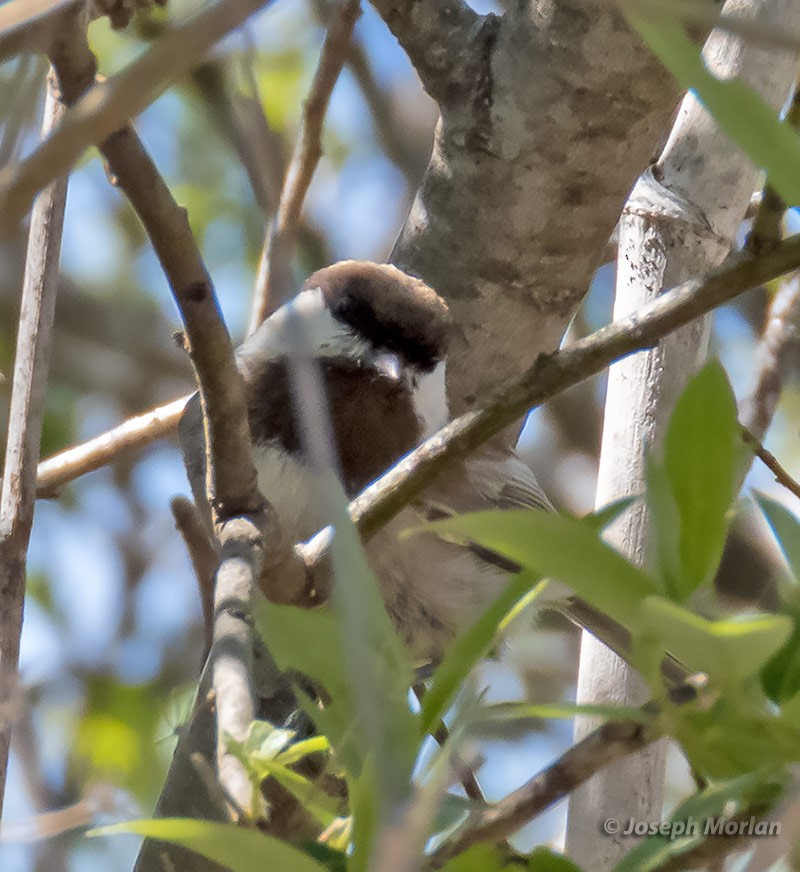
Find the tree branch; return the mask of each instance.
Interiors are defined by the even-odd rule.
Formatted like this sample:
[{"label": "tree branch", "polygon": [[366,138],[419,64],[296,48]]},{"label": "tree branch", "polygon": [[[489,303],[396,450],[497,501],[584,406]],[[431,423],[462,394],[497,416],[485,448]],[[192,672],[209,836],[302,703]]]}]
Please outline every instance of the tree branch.
[{"label": "tree branch", "polygon": [[[119,73],[96,85],[67,113],[58,129],[23,162],[0,171],[0,234],[12,229],[28,210],[35,193],[55,178],[70,169],[90,145],[102,142],[127,125],[129,119],[136,116],[155,100],[175,80],[188,72],[210,47],[271,0],[228,0],[209,7],[163,35],[139,58]],[[78,95],[64,92],[64,97],[69,104],[76,103]],[[77,93],[82,94],[89,83],[81,82]],[[68,9],[64,14],[71,17],[76,10]]]},{"label": "tree branch", "polygon": [[[14,685],[17,673],[26,573],[26,557],[32,524],[36,492],[36,471],[44,412],[45,394],[58,276],[67,180],[63,178],[49,186],[36,200],[29,233],[9,419],[9,428],[0,501],[0,679],[0,710],[8,689]],[[13,717],[0,715],[0,815],[4,795]],[[64,110],[49,79],[42,133],[46,135],[58,122]]]},{"label": "tree branch", "polygon": [[755,363],[752,383],[747,395],[740,404],[740,421],[759,440],[764,438],[777,406],[793,353],[797,347],[797,334],[800,317],[800,276],[796,275],[784,281],[770,303],[763,332],[755,356]]},{"label": "tree branch", "polygon": [[[451,859],[476,844],[484,842],[500,842],[511,836],[532,819],[560,800],[568,796],[579,786],[611,763],[635,753],[663,736],[664,726],[658,717],[658,707],[652,700],[640,708],[644,717],[640,720],[608,721],[578,742],[556,760],[520,787],[489,808],[480,811],[464,825],[463,829],[434,852],[431,858],[430,868],[438,869]],[[706,686],[702,676],[693,676],[670,693],[672,704],[682,705],[696,700]]]},{"label": "tree branch", "polygon": [[292,289],[290,261],[292,246],[298,229],[303,203],[322,154],[322,135],[325,116],[332,92],[348,54],[354,26],[360,12],[360,0],[343,0],[335,9],[321,52],[317,68],[303,107],[303,121],[287,171],[275,219],[268,227],[261,255],[255,289],[249,332],[253,332],[268,315],[290,296]]},{"label": "tree branch", "polygon": [[465,85],[463,74],[465,66],[471,62],[470,38],[483,19],[462,0],[418,0],[410,3],[403,0],[372,0],[373,4],[410,58],[426,91],[438,102],[451,102],[455,92],[461,92]]},{"label": "tree branch", "polygon": [[[234,359],[233,348],[218,308],[213,286],[193,236],[185,210],[178,206],[132,127],[127,124],[105,139],[99,147],[118,186],[125,192],[151,240],[181,314],[203,404],[207,457],[207,495],[221,549],[215,587],[213,640],[211,662],[217,717],[217,759],[221,784],[241,807],[250,808],[251,791],[247,775],[238,760],[227,752],[226,735],[242,740],[254,716],[251,664],[250,604],[263,557],[263,533],[271,519],[265,502],[258,490],[251,455],[244,387]],[[94,78],[96,67],[81,21],[69,18],[60,41],[52,50],[52,60],[68,98],[76,101]],[[199,30],[205,38],[224,23],[219,14],[225,7],[212,7],[218,13]],[[160,58],[159,46],[171,44],[168,33],[149,50]],[[249,5],[242,3],[235,7],[238,15]]]},{"label": "tree branch", "polygon": [[128,419],[121,424],[85,442],[55,454],[41,462],[38,467],[36,486],[38,498],[55,497],[60,488],[79,477],[111,463],[125,452],[147,446],[157,439],[168,436],[174,432],[183,409],[191,395],[187,395]]},{"label": "tree branch", "polygon": [[743,441],[752,448],[754,453],[774,475],[776,481],[788,490],[795,496],[800,498],[800,485],[786,470],[774,455],[763,446],[756,436],[744,426],[741,430]]}]

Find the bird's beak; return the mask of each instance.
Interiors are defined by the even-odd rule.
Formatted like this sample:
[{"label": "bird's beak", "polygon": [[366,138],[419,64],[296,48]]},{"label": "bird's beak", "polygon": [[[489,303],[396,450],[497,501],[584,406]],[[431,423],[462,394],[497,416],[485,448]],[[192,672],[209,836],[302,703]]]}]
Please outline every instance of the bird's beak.
[{"label": "bird's beak", "polygon": [[375,359],[375,365],[379,372],[396,381],[400,381],[402,376],[403,368],[400,360],[397,354],[390,352],[380,352]]}]

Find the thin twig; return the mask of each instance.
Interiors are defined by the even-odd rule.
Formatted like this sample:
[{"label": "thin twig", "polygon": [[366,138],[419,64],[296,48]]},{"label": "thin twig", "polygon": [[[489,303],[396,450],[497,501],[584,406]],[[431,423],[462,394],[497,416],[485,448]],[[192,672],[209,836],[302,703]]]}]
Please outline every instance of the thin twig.
[{"label": "thin twig", "polygon": [[797,348],[798,323],[800,319],[800,275],[795,275],[783,281],[771,301],[767,313],[762,335],[755,353],[754,370],[751,387],[740,405],[740,421],[757,439],[764,439],[776,410],[793,355]]},{"label": "thin twig", "polygon": [[37,474],[37,497],[55,497],[61,487],[79,477],[107,465],[128,451],[147,446],[157,439],[171,435],[175,430],[181,414],[191,395],[187,395],[128,419],[121,424],[81,444],[64,450],[39,463]]},{"label": "thin twig", "polygon": [[[484,842],[494,843],[507,839],[527,823],[555,803],[572,793],[576,788],[611,763],[636,752],[662,737],[665,728],[660,718],[658,705],[651,700],[640,708],[644,718],[636,720],[606,722],[573,746],[543,770],[520,787],[489,808],[475,812],[459,833],[442,845],[431,857],[430,868],[437,869],[473,845]],[[670,702],[681,705],[696,701],[707,685],[703,675],[695,675],[670,692]]]},{"label": "thin twig", "polygon": [[206,529],[193,502],[181,496],[177,496],[172,499],[170,504],[176,527],[183,539],[195,572],[203,617],[206,647],[203,660],[210,649],[213,637],[214,599],[214,578],[219,556],[211,543]]},{"label": "thin twig", "polygon": [[[164,92],[169,85],[188,72],[210,47],[271,0],[231,0],[212,5],[183,23],[166,32],[140,57],[119,73],[92,87],[79,102],[71,108],[56,131],[22,162],[0,171],[0,233],[10,233],[28,210],[35,194],[52,180],[72,168],[86,149],[95,143],[102,142],[124,127]],[[79,94],[84,92],[87,83],[82,83]],[[65,99],[70,102],[70,95],[65,94]]]},{"label": "thin twig", "polygon": [[[36,491],[36,472],[43,420],[45,395],[58,277],[67,181],[64,177],[50,186],[36,199],[29,233],[9,419],[9,426],[0,504],[0,590],[3,596],[0,605],[0,684],[4,687],[17,672],[26,571],[26,554],[32,525]],[[0,714],[0,815],[2,808],[8,762],[12,720]],[[64,112],[54,85],[49,79],[42,132],[45,137],[55,127]],[[0,688],[0,705],[5,693]]]},{"label": "thin twig", "polygon": [[754,453],[774,475],[776,481],[790,491],[796,497],[800,498],[800,485],[785,469],[773,454],[765,448],[757,438],[747,428],[741,427],[742,439],[753,448]]},{"label": "thin twig", "polygon": [[[401,125],[393,109],[391,96],[379,83],[363,42],[354,34],[347,52],[346,65],[353,75],[371,114],[377,139],[384,152],[403,174],[412,190],[418,183],[424,164],[424,155],[418,155],[408,130]],[[320,21],[327,23],[332,13],[330,0],[314,0],[313,6]]]},{"label": "thin twig", "polygon": [[[481,787],[473,770],[467,766],[460,775],[460,782],[468,798],[476,802],[485,803],[486,800]],[[435,729],[432,735],[439,746],[443,747],[450,737],[449,729],[442,721]],[[425,692],[425,688],[424,684],[418,683],[413,686],[414,694],[421,705]]]},{"label": "thin twig", "polygon": [[322,48],[317,68],[304,104],[301,129],[288,167],[276,215],[267,230],[256,280],[249,332],[253,332],[264,319],[288,297],[291,290],[291,250],[296,236],[304,201],[322,153],[322,132],[329,100],[348,53],[354,25],[360,13],[360,0],[342,0],[333,17]]}]

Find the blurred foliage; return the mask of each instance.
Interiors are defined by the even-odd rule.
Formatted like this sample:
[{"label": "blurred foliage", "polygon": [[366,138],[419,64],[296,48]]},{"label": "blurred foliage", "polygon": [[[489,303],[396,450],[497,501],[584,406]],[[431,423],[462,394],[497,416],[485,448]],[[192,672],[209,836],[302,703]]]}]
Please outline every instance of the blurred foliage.
[{"label": "blurred foliage", "polygon": [[153,683],[136,686],[123,684],[115,677],[91,676],[86,681],[85,711],[77,725],[73,748],[73,766],[84,772],[84,778],[98,779],[125,785],[148,805],[154,804],[163,778],[163,765],[171,750],[158,743],[161,714],[158,702],[164,695],[163,687]]}]

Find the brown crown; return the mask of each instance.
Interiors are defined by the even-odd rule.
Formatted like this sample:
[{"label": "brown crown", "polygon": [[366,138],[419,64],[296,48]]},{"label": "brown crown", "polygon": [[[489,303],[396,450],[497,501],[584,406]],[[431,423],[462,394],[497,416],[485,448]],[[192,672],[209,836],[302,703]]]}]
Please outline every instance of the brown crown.
[{"label": "brown crown", "polygon": [[442,298],[427,284],[391,265],[362,261],[342,261],[317,271],[304,282],[304,289],[320,288],[333,316],[370,342],[375,348],[396,353],[407,363],[429,371],[445,357],[452,324],[447,306]]}]

